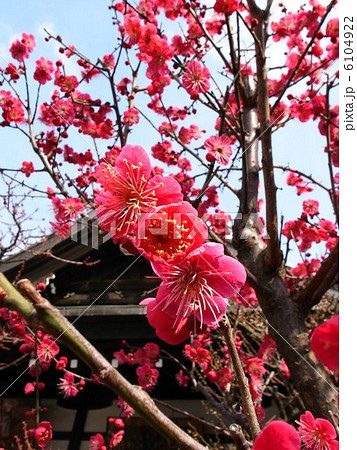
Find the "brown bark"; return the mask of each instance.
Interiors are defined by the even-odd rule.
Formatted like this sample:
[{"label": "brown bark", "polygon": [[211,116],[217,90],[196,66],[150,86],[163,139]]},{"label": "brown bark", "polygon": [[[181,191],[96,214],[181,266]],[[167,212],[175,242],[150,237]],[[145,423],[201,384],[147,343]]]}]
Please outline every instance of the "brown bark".
[{"label": "brown bark", "polygon": [[239,253],[239,259],[255,277],[256,282],[252,284],[255,289],[269,328],[269,333],[274,339],[289,368],[294,384],[302,399],[306,408],[312,412],[316,417],[320,417],[330,420],[330,409],[337,418],[337,393],[329,376],[318,362],[310,349],[308,332],[305,322],[305,309],[290,297],[283,279],[280,275],[272,271],[266,263],[265,254],[266,250],[262,250],[263,243],[259,235],[252,229],[246,240],[236,239],[235,244]]},{"label": "brown bark", "polygon": [[[321,270],[321,275],[317,275],[316,281],[312,280],[304,295],[310,299],[300,303],[291,298],[284,282],[280,267],[282,261],[278,233],[276,188],[274,180],[274,170],[271,141],[269,102],[267,87],[267,70],[265,58],[265,45],[267,37],[268,17],[268,8],[264,11],[259,8],[253,0],[247,0],[253,17],[257,18],[259,23],[255,30],[259,42],[256,45],[257,83],[257,101],[253,108],[259,113],[260,127],[260,138],[262,146],[262,163],[265,192],[267,230],[269,237],[266,244],[254,222],[247,220],[248,215],[256,212],[254,202],[246,200],[249,198],[253,200],[258,197],[258,185],[255,167],[256,151],[247,151],[243,164],[245,168],[242,191],[240,193],[240,214],[235,223],[233,246],[238,250],[239,259],[245,266],[250,274],[249,281],[256,291],[260,305],[267,320],[269,332],[276,341],[279,349],[287,364],[296,388],[300,395],[306,408],[316,416],[331,420],[330,410],[337,418],[337,393],[329,376],[318,362],[310,349],[308,331],[305,324],[306,304],[310,301],[318,301],[324,291],[328,289],[336,273],[336,256],[327,259]],[[252,105],[245,105],[243,111],[245,118],[245,135],[250,136],[256,131],[248,117],[252,114]],[[328,280],[320,285],[324,277]],[[256,147],[257,141],[250,144]],[[244,228],[244,239],[241,238]]]},{"label": "brown bark", "polygon": [[274,166],[272,149],[270,111],[268,88],[268,80],[265,49],[267,37],[268,17],[267,12],[260,10],[257,6],[254,1],[248,1],[252,16],[258,20],[258,24],[255,30],[257,41],[255,41],[256,62],[257,70],[256,69],[257,83],[256,87],[257,95],[257,107],[259,114],[259,136],[262,148],[262,165],[265,193],[266,199],[265,203],[266,213],[266,224],[267,232],[269,237],[266,256],[268,265],[273,269],[278,269],[282,262],[282,255],[280,250],[278,230],[278,222],[276,188],[274,176]]},{"label": "brown bark", "polygon": [[247,418],[247,419],[252,437],[254,440],[260,432],[260,428],[249,387],[248,379],[245,375],[242,362],[240,358],[234,341],[232,329],[228,318],[224,318],[220,323],[220,330],[225,340],[228,347],[237,381],[240,390],[244,412]]}]

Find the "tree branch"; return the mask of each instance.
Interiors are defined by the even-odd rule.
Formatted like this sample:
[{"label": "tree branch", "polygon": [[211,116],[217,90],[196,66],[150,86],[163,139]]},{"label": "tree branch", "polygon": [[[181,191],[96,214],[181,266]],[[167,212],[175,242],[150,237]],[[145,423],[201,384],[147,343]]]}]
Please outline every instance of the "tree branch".
[{"label": "tree branch", "polygon": [[307,179],[317,186],[326,191],[330,194],[330,189],[325,186],[321,183],[317,181],[310,175],[308,175],[299,170],[290,168],[289,166],[279,165],[274,165],[274,169],[275,168],[285,171],[283,172],[288,171],[298,174]]},{"label": "tree branch", "polygon": [[338,242],[330,254],[322,264],[319,270],[309,283],[304,290],[300,291],[293,299],[304,308],[307,313],[310,308],[318,303],[327,290],[336,282],[338,276],[339,264],[339,244]]},{"label": "tree branch", "polygon": [[242,399],[243,407],[250,429],[253,440],[260,432],[260,428],[249,387],[248,381],[245,375],[242,363],[240,358],[233,338],[232,329],[229,322],[229,319],[226,317],[220,322],[219,327],[221,332],[227,344],[232,361]]},{"label": "tree branch", "polygon": [[257,78],[257,87],[260,128],[260,137],[262,148],[262,162],[266,200],[266,221],[267,232],[269,236],[267,250],[267,263],[269,267],[275,270],[281,265],[282,259],[279,242],[277,212],[277,208],[276,187],[274,177],[274,169],[272,149],[270,111],[268,87],[267,69],[265,51],[268,20],[262,12],[257,12],[255,1],[249,1],[249,5],[251,9],[251,14],[260,21],[256,29],[256,33],[261,46],[255,45],[256,52]]}]

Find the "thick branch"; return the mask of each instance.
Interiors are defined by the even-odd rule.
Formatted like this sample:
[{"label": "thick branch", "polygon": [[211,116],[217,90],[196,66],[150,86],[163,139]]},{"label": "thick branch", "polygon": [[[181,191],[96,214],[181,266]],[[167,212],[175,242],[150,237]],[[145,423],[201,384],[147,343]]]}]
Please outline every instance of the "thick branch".
[{"label": "thick branch", "polygon": [[274,177],[274,169],[272,149],[270,113],[267,72],[265,49],[268,21],[263,14],[257,14],[254,10],[250,13],[259,20],[256,32],[261,46],[255,45],[256,53],[257,77],[257,86],[260,128],[260,137],[262,148],[262,162],[266,200],[266,212],[267,232],[269,237],[267,251],[267,263],[273,269],[277,269],[280,265],[282,261],[282,256],[280,250],[278,230],[276,187]]},{"label": "thick branch", "polygon": [[[18,281],[18,292],[1,273],[0,276],[0,286],[6,291],[7,295],[4,301],[5,306],[20,313],[31,326],[35,326],[62,342],[82,360],[94,373],[98,374],[100,380],[117,395],[121,397],[156,430],[168,440],[184,449],[203,450],[207,448],[200,444],[176,425],[158,409],[151,397],[144,391],[128,382],[78,331],[50,302],[40,296],[32,284],[27,280]],[[27,300],[21,294],[31,299],[32,304]]]},{"label": "thick branch", "polygon": [[333,250],[323,263],[317,273],[304,290],[298,293],[298,295],[293,299],[306,310],[306,312],[320,301],[322,297],[331,286],[336,283],[339,269],[339,244],[337,243]]},{"label": "thick branch", "polygon": [[[247,76],[244,81],[246,96],[249,101],[245,102],[243,109],[243,120],[244,134],[243,139],[245,143],[242,147],[243,151],[242,156],[242,190],[240,194],[240,212],[243,214],[257,213],[258,209],[259,172],[258,151],[258,141],[256,138],[258,127],[258,117],[256,103],[255,99],[256,97],[255,93],[256,87],[252,76]],[[246,221],[244,219],[244,227]]]}]

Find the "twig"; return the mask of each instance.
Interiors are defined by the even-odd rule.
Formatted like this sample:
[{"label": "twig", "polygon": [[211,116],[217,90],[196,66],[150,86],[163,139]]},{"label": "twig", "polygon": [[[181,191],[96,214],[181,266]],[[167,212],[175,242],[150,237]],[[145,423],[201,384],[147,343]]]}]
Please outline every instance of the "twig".
[{"label": "twig", "polygon": [[0,371],[8,369],[8,368],[18,364],[24,360],[25,359],[29,358],[29,355],[27,354],[23,354],[18,358],[14,360],[9,363],[0,363]]},{"label": "twig", "polygon": [[246,415],[252,437],[254,440],[260,432],[260,428],[249,387],[248,381],[245,375],[242,363],[241,361],[233,338],[232,329],[229,322],[229,320],[226,316],[219,324],[219,328],[226,342],[233,365],[236,377],[240,391],[245,415]]},{"label": "twig", "polygon": [[158,404],[166,408],[179,413],[183,415],[201,423],[217,431],[218,432],[223,434],[228,437],[231,437],[231,434],[221,427],[218,426],[212,423],[202,419],[189,413],[188,412],[170,405],[170,404],[154,398],[153,400]]},{"label": "twig", "polygon": [[317,186],[318,186],[322,189],[330,193],[330,189],[325,186],[321,183],[317,181],[310,175],[308,175],[304,173],[299,170],[290,168],[289,166],[279,165],[274,165],[274,168],[282,170],[285,172],[285,171],[289,171],[297,174],[307,179]]},{"label": "twig", "polygon": [[67,264],[71,264],[81,266],[79,265],[83,265],[89,267],[98,264],[102,260],[88,261],[75,261],[62,258],[55,255],[50,251],[52,250],[47,250],[45,251],[32,251],[31,253],[35,256],[46,256]]}]

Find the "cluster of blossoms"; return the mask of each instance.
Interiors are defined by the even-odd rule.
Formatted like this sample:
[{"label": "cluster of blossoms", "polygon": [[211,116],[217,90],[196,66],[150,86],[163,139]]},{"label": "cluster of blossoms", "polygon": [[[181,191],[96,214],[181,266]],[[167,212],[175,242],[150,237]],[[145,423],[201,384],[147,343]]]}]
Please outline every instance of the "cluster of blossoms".
[{"label": "cluster of blossoms", "polygon": [[162,281],[158,289],[156,298],[148,298],[141,303],[147,306],[148,321],[156,330],[157,335],[168,343],[177,344],[188,338],[191,333],[208,326],[216,325],[225,313],[229,299],[239,292],[245,281],[246,275],[243,266],[233,258],[226,256],[222,245],[207,242],[207,227],[199,217],[196,210],[188,203],[183,201],[180,185],[171,177],[153,175],[149,158],[144,149],[138,146],[127,145],[121,151],[114,164],[101,163],[95,172],[102,189],[96,196],[96,213],[104,230],[110,232],[113,238],[128,248],[133,247],[140,252],[151,262],[153,270]]},{"label": "cluster of blossoms", "polygon": [[34,358],[36,349],[37,353],[38,360],[41,370],[46,371],[53,360],[60,350],[56,342],[47,334],[42,333],[41,331],[37,331],[37,349],[36,346],[36,337],[27,333],[24,337],[24,343],[20,345],[19,351],[22,353],[31,355]]},{"label": "cluster of blossoms", "polygon": [[[125,431],[124,430],[125,425],[123,419],[129,418],[133,415],[134,411],[124,400],[119,397],[117,405],[119,409],[119,417],[110,417],[108,420],[108,424],[110,425],[110,429],[108,433],[108,448],[116,448],[123,440]],[[89,444],[89,450],[106,450],[105,440],[102,434],[98,433],[91,436]],[[149,355],[152,354],[149,348],[147,350]],[[152,346],[151,350],[156,351]]]},{"label": "cluster of blossoms", "polygon": [[[327,251],[331,252],[338,242],[338,235],[336,225],[329,220],[320,218],[319,206],[319,202],[315,200],[310,199],[303,201],[302,206],[303,211],[299,218],[285,222],[282,231],[282,235],[286,237],[288,244],[291,242],[297,245],[301,254],[305,256],[302,262],[297,264],[296,267],[289,270],[289,275],[286,279],[287,288],[292,292],[298,290],[306,285],[311,277],[314,276],[321,266],[321,260],[316,258],[311,258],[311,251],[313,244],[324,244]],[[307,185],[302,176],[298,176],[293,173],[289,173],[286,184],[297,187],[299,193],[308,192],[312,189]],[[338,181],[338,173],[334,180]]]},{"label": "cluster of blossoms", "polygon": [[54,209],[56,222],[51,222],[54,229],[59,234],[64,238],[68,233],[68,231],[72,225],[74,221],[84,209],[85,207],[80,198],[66,198],[62,200],[53,193],[54,192],[47,191],[49,197],[51,198],[53,209]]},{"label": "cluster of blossoms", "polygon": [[[108,423],[111,424],[113,429],[110,433],[109,448],[116,448],[120,444],[123,439],[124,435],[124,423],[122,419],[118,418],[112,417],[108,419]],[[104,437],[99,433],[91,436],[89,444],[89,450],[105,450],[108,448],[106,447]]]},{"label": "cluster of blossoms", "polygon": [[155,366],[159,358],[159,354],[160,350],[158,345],[154,343],[146,343],[144,347],[135,351],[132,350],[127,353],[122,349],[114,353],[114,356],[120,365],[126,364],[139,366],[136,370],[138,384],[145,390],[149,391],[157,384],[159,373]]},{"label": "cluster of blossoms", "polygon": [[[231,361],[229,351],[226,345],[221,346],[219,340],[214,339],[214,333],[208,328],[195,336],[192,343],[184,346],[183,353],[186,358],[200,368],[206,382],[213,385],[226,397],[234,390],[233,375],[231,371]],[[265,416],[265,412],[262,404],[264,386],[269,375],[268,368],[275,367],[279,375],[279,379],[291,376],[284,360],[279,360],[276,356],[276,343],[267,333],[265,336],[258,350],[257,356],[244,349],[243,341],[242,341],[239,330],[234,340],[239,355],[244,365],[244,371],[247,377],[249,383],[249,387],[256,413],[259,421],[263,420]],[[175,375],[178,383],[181,387],[185,387],[189,384],[190,377],[181,371]],[[188,369],[187,374],[192,373]]]}]

